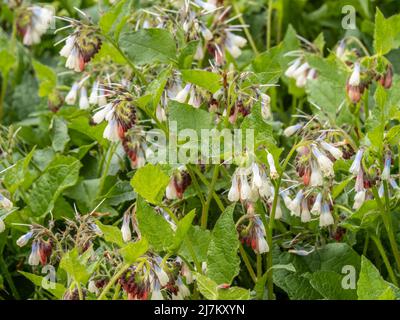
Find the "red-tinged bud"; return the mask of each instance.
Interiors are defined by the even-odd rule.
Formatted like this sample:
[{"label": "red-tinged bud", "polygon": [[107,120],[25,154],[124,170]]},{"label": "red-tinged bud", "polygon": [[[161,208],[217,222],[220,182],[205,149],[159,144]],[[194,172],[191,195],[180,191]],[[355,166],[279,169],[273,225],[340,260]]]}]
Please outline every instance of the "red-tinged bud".
[{"label": "red-tinged bud", "polygon": [[393,68],[390,64],[387,68],[386,74],[380,77],[379,81],[382,86],[386,89],[390,89],[392,85],[393,79]]},{"label": "red-tinged bud", "polygon": [[40,261],[42,265],[42,266],[46,265],[52,253],[52,245],[50,241],[48,242],[41,241],[39,245],[39,249]]},{"label": "red-tinged bud", "polygon": [[357,103],[361,100],[362,94],[360,86],[354,86],[347,84],[346,88],[347,94],[352,103]]},{"label": "red-tinged bud", "polygon": [[302,178],[303,180],[303,184],[306,186],[308,186],[310,182],[311,172],[311,171],[310,167],[306,167],[304,171],[304,174]]}]

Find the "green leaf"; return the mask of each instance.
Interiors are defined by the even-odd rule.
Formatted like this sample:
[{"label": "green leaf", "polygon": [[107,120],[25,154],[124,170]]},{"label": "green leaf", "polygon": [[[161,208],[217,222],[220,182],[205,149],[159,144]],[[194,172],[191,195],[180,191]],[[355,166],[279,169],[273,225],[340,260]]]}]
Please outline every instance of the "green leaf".
[{"label": "green leaf", "polygon": [[217,285],[214,281],[207,277],[201,274],[195,272],[194,277],[195,275],[197,285],[200,292],[206,299],[211,300],[217,300],[218,296]]},{"label": "green leaf", "polygon": [[180,69],[189,69],[192,65],[193,60],[193,56],[195,55],[197,48],[200,42],[198,41],[190,41],[181,51],[178,60],[178,64]]},{"label": "green leaf", "polygon": [[137,170],[134,176],[131,180],[131,186],[134,188],[135,192],[151,203],[158,204],[162,201],[165,191],[170,179],[160,168],[159,166],[155,166],[151,164],[147,164],[147,165]]},{"label": "green leaf", "polygon": [[400,291],[392,284],[384,280],[380,274],[378,270],[366,257],[362,256],[361,263],[361,269],[358,282],[357,283],[357,293],[359,300],[379,300],[383,299],[388,300],[395,300],[396,292]]},{"label": "green leaf", "polygon": [[[44,288],[43,285],[44,283],[49,284],[50,284],[46,278],[38,275],[22,271],[17,271],[29,280],[34,284],[39,287]],[[46,290],[52,294],[58,299],[62,299],[66,290],[64,286],[59,283],[51,283],[55,285],[54,289],[49,286],[48,288],[46,285]]]},{"label": "green leaf", "polygon": [[101,221],[96,221],[97,226],[99,227],[103,234],[104,239],[108,242],[113,243],[117,245],[122,248],[126,245],[124,241],[123,240],[121,231],[118,227],[110,225],[105,225],[100,222]]},{"label": "green leaf", "polygon": [[148,242],[145,237],[140,240],[140,241],[133,243],[132,242],[126,245],[119,250],[126,263],[131,264],[135,263],[138,258],[139,258],[147,252],[148,248]]},{"label": "green leaf", "polygon": [[71,120],[68,125],[69,129],[74,130],[78,132],[82,135],[84,135],[91,139],[93,141],[98,141],[101,146],[106,147],[108,144],[107,140],[103,138],[103,133],[105,128],[107,124],[105,122],[95,126],[90,125],[88,118],[84,116],[81,116]]},{"label": "green leaf", "polygon": [[169,117],[170,127],[172,127],[172,122],[177,124],[177,132],[187,129],[192,129],[196,131],[199,138],[201,137],[201,129],[210,129],[214,128],[213,118],[212,114],[208,112],[201,109],[197,109],[187,104],[180,103],[176,101],[170,101],[169,106]]},{"label": "green leaf", "polygon": [[189,230],[192,225],[193,220],[196,214],[196,210],[194,209],[190,212],[183,218],[178,222],[172,246],[170,247],[170,251],[174,252],[178,251],[182,243],[187,235]]},{"label": "green leaf", "polygon": [[155,111],[160,101],[166,85],[169,78],[171,74],[171,71],[172,70],[168,69],[161,72],[158,77],[149,84],[146,90],[146,95],[152,96],[151,97],[151,99],[153,111]]},{"label": "green leaf", "polygon": [[400,15],[396,15],[391,17],[387,19],[383,16],[382,12],[377,8],[375,19],[374,47],[376,53],[380,55],[384,55],[388,53],[392,50],[398,48],[400,45],[400,35],[399,31],[400,27]]},{"label": "green leaf", "polygon": [[226,289],[222,288],[218,288],[217,292],[218,294],[218,300],[249,300],[250,298],[250,293],[248,289],[246,289],[238,287],[231,287]]},{"label": "green leaf", "polygon": [[173,242],[173,232],[171,227],[167,221],[161,215],[157,214],[153,208],[149,205],[140,197],[138,197],[137,202],[136,214],[138,225],[141,235],[147,239],[150,245],[153,249],[157,251],[161,251],[165,250],[171,246]]},{"label": "green leaf", "polygon": [[119,23],[123,22],[126,18],[124,17],[128,17],[130,13],[130,8],[132,1],[130,0],[123,0],[118,3],[114,6],[105,12],[101,17],[99,23],[100,28],[105,35],[113,31],[117,28]]},{"label": "green leaf", "polygon": [[78,181],[79,171],[82,165],[79,160],[72,157],[63,157],[64,163],[59,164],[56,162],[48,167],[46,170],[34,183],[31,190],[28,195],[27,203],[35,216],[40,216],[45,214],[52,210],[55,202],[60,194],[67,188],[73,186]]},{"label": "green leaf", "polygon": [[20,186],[24,184],[24,182],[28,175],[28,167],[30,163],[35,152],[36,148],[34,147],[26,157],[17,161],[14,167],[6,171],[3,181],[9,192],[13,194]]},{"label": "green leaf", "polygon": [[49,95],[49,94],[53,92],[56,87],[57,83],[57,76],[54,70],[51,68],[35,60],[33,60],[32,64],[39,82],[39,91],[38,93],[40,97],[44,97]]},{"label": "green leaf", "polygon": [[78,250],[79,249],[75,248],[65,253],[60,262],[60,267],[64,270],[76,281],[80,283],[86,284],[89,279],[91,275],[87,269],[86,265],[88,261],[83,256],[79,256]]},{"label": "green leaf", "polygon": [[11,54],[8,50],[2,49],[4,50],[0,50],[0,71],[3,75],[8,74],[8,73],[13,67],[16,61],[16,60],[15,56]]},{"label": "green leaf", "polygon": [[203,70],[195,70],[191,69],[189,70],[181,70],[182,76],[183,81],[192,83],[209,91],[214,94],[216,92],[222,87],[222,77],[221,75]]},{"label": "green leaf", "polygon": [[200,292],[206,299],[211,300],[250,300],[250,294],[249,290],[243,288],[237,287],[223,288],[219,288],[216,282],[205,276],[196,272],[194,275]]},{"label": "green leaf", "polygon": [[224,211],[216,223],[211,236],[211,241],[208,249],[207,258],[207,276],[218,284],[231,284],[233,280],[239,272],[240,268],[240,259],[238,255],[239,242],[233,216],[235,205],[233,204]]},{"label": "green leaf", "polygon": [[209,230],[205,230],[198,226],[191,226],[189,230],[187,238],[185,238],[180,249],[180,254],[185,257],[186,260],[193,262],[193,258],[191,252],[188,247],[190,246],[193,250],[196,257],[198,261],[202,262],[206,261],[207,257],[207,253],[210,241],[211,241],[211,233]]},{"label": "green leaf", "polygon": [[310,283],[314,289],[318,291],[324,298],[334,300],[357,300],[357,294],[356,289],[343,289],[342,282],[344,275],[331,271],[317,271],[310,275]]},{"label": "green leaf", "polygon": [[119,42],[119,44],[122,50],[133,63],[140,65],[158,62],[170,64],[176,57],[176,45],[173,36],[167,31],[163,29],[149,28],[151,29],[143,29],[138,31],[122,33]]},{"label": "green leaf", "polygon": [[67,124],[64,119],[61,118],[57,116],[53,118],[52,129],[52,145],[53,149],[57,152],[63,152],[67,144],[70,140],[70,138],[68,134],[68,128]]}]

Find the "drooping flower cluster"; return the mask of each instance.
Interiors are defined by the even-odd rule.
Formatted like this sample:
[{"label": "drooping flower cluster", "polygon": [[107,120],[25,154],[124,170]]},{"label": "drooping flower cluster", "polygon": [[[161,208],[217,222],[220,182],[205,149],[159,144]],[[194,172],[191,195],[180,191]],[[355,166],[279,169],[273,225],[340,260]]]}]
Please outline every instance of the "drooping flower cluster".
[{"label": "drooping flower cluster", "polygon": [[182,199],[185,191],[190,185],[192,181],[190,176],[188,172],[186,171],[184,167],[181,167],[173,173],[169,183],[166,189],[166,198],[170,200]]},{"label": "drooping flower cluster", "polygon": [[301,57],[300,57],[291,62],[288,68],[285,72],[286,77],[294,79],[296,82],[296,86],[300,88],[306,87],[305,86],[308,80],[312,80],[316,78],[317,74],[315,69],[310,67],[310,65]]},{"label": "drooping flower cluster", "polygon": [[54,20],[54,12],[53,8],[48,6],[44,7],[36,5],[26,7],[24,6],[18,8],[17,23],[18,32],[20,33],[23,38],[23,45],[29,46],[40,43],[42,35],[45,34],[50,27]]},{"label": "drooping flower cluster", "polygon": [[60,55],[67,58],[65,67],[81,73],[85,68],[86,65],[100,49],[102,44],[102,40],[98,34],[96,28],[89,25],[86,25],[74,19],[62,17],[58,17],[59,19],[64,20],[71,24],[61,29],[74,28],[73,33],[59,43],[65,41],[65,46],[60,50]]}]

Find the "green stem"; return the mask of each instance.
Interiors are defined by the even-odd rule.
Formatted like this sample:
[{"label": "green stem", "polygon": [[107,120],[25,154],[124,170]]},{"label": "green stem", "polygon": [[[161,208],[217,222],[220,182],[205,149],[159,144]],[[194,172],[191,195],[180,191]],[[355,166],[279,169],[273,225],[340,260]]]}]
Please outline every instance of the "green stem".
[{"label": "green stem", "polygon": [[256,255],[257,261],[257,279],[260,279],[262,276],[262,258],[261,254],[256,253],[258,254]]},{"label": "green stem", "polygon": [[201,220],[201,227],[204,229],[208,228],[207,227],[209,209],[214,192],[215,187],[218,179],[219,173],[219,165],[216,165],[214,169],[213,175],[211,183],[209,187],[209,190],[207,198],[205,205],[203,209]]},{"label": "green stem", "polygon": [[266,43],[267,50],[269,50],[271,47],[271,35],[272,17],[272,0],[269,0],[268,5],[267,23],[267,28],[266,32],[267,36]]},{"label": "green stem", "polygon": [[16,288],[11,276],[10,275],[3,257],[4,256],[0,255],[0,266],[1,274],[4,275],[5,278],[8,283],[12,293],[13,297],[17,300],[21,299],[20,298],[19,294]]},{"label": "green stem", "polygon": [[120,283],[118,283],[115,290],[114,295],[113,294],[112,300],[117,300],[120,292],[121,287]]},{"label": "green stem", "polygon": [[200,186],[195,174],[192,169],[191,166],[187,165],[186,167],[189,174],[193,183],[195,189],[202,205],[202,207],[204,207],[206,202],[205,197],[204,199],[203,193]]},{"label": "green stem", "polygon": [[258,282],[257,281],[257,277],[252,267],[248,257],[244,249],[242,244],[239,245],[239,250],[246,267],[254,283]]},{"label": "green stem", "polygon": [[[202,183],[206,185],[206,187],[209,187],[210,185],[206,178],[200,171],[196,166],[191,166],[192,169],[200,179]],[[221,211],[221,212],[225,211],[225,208],[221,200],[215,191],[213,193],[213,197]]]},{"label": "green stem", "polygon": [[381,209],[381,214],[386,231],[387,232],[392,251],[393,254],[395,259],[398,270],[400,271],[400,255],[395,237],[393,231],[391,227],[392,223],[391,224],[390,209],[388,213],[386,209],[387,207],[382,202],[379,196],[379,194],[376,188],[376,186],[372,186],[372,191],[380,209]]},{"label": "green stem", "polygon": [[[247,38],[252,49],[257,56],[259,53],[259,52],[256,46],[253,38],[250,32],[247,27],[245,29],[244,27],[244,32]],[[240,11],[235,0],[232,2],[235,13],[235,14],[239,16],[239,18],[238,18],[241,24],[244,25],[246,24]]]},{"label": "green stem", "polygon": [[114,143],[110,146],[109,153],[106,163],[106,166],[104,170],[100,179],[99,187],[97,195],[97,197],[98,199],[101,195],[103,190],[104,184],[108,174],[112,159],[113,156],[118,144],[116,143]]},{"label": "green stem", "polygon": [[387,269],[387,270],[392,282],[397,286],[398,286],[398,282],[393,270],[391,266],[388,258],[386,254],[385,249],[382,244],[380,240],[377,236],[373,235],[370,235],[371,238],[374,242],[376,246],[382,257],[384,263]]},{"label": "green stem", "polygon": [[81,285],[78,281],[75,281],[77,288],[78,292],[79,300],[82,300],[80,301],[84,300],[83,294],[82,290]]},{"label": "green stem", "polygon": [[268,295],[268,300],[274,300],[273,283],[273,257],[272,253],[273,249],[273,238],[272,240],[275,219],[275,215],[278,201],[279,197],[280,186],[282,181],[282,174],[285,170],[291,158],[298,147],[301,146],[301,143],[294,145],[287,156],[282,166],[280,175],[276,182],[274,186],[274,197],[271,211],[268,226],[267,236],[267,240],[269,247],[269,251],[267,255],[267,270],[270,270],[267,277]]},{"label": "green stem", "polygon": [[107,294],[115,283],[130,266],[129,264],[121,264],[118,270],[110,280],[109,282],[103,290],[99,297],[98,296],[98,300],[103,300],[106,296]]}]

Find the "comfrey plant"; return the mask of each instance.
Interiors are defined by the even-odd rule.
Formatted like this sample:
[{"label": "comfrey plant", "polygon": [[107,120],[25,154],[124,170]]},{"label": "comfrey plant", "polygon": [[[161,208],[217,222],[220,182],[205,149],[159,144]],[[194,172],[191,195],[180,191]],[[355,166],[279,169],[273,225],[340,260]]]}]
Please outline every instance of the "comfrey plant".
[{"label": "comfrey plant", "polygon": [[[83,2],[79,9],[66,2],[40,4],[30,1],[13,0],[1,4],[0,63],[1,82],[0,117],[5,124],[0,129],[0,299],[20,298],[22,293],[32,299],[91,300],[274,299],[396,299],[399,295],[400,254],[399,249],[399,161],[400,83],[390,51],[397,48],[398,14],[386,19],[377,6],[375,21],[367,16],[362,25],[371,29],[359,39],[332,26],[337,16],[324,25],[325,37],[300,21],[288,25],[287,4],[236,1],[208,0]],[[320,7],[309,2],[300,14],[314,18]],[[22,276],[33,282],[36,289],[18,287]],[[343,273],[354,270],[354,279]]]}]

